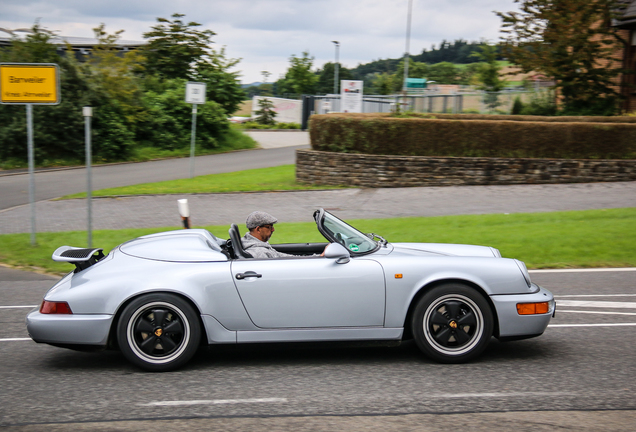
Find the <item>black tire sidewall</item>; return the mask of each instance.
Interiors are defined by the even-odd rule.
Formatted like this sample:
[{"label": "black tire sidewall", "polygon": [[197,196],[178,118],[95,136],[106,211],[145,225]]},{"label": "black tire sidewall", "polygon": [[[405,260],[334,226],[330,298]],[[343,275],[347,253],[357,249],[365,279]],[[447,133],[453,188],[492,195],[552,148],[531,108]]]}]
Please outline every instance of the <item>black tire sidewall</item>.
[{"label": "black tire sidewall", "polygon": [[[438,362],[445,363],[461,363],[469,361],[481,354],[488,344],[491,338],[493,332],[494,322],[492,311],[489,304],[480,292],[475,289],[463,284],[455,283],[446,283],[433,288],[420,298],[414,310],[412,321],[412,326],[414,338],[419,349],[428,357]],[[447,295],[458,295],[463,296],[471,300],[479,309],[483,318],[482,332],[478,342],[467,352],[460,354],[450,354],[441,352],[428,341],[424,333],[424,321],[426,312],[430,305],[442,297]]]},{"label": "black tire sidewall", "polygon": [[[140,296],[129,303],[124,309],[118,321],[117,328],[117,340],[121,351],[128,361],[147,371],[160,372],[168,371],[176,369],[182,366],[189,361],[196,352],[198,348],[201,335],[201,329],[198,315],[188,302],[176,295],[167,293],[155,293]],[[186,347],[181,354],[170,361],[163,363],[152,363],[138,356],[136,352],[129,346],[128,333],[128,326],[129,322],[136,312],[148,305],[157,302],[161,302],[166,303],[181,311],[186,318],[189,329],[188,339],[186,342]]]}]

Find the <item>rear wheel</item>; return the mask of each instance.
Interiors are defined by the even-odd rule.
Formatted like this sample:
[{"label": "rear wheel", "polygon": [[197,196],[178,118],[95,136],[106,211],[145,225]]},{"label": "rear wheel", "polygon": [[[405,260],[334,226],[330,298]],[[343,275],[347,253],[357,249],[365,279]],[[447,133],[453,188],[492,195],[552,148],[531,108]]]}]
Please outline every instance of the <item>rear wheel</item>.
[{"label": "rear wheel", "polygon": [[481,354],[487,345],[492,335],[493,329],[493,316],[488,303],[480,293],[465,285],[453,283],[448,283],[434,288],[427,293],[418,301],[412,319],[412,327],[417,346],[431,359],[444,363],[460,363],[468,361]]},{"label": "rear wheel", "polygon": [[173,370],[183,365],[190,360],[197,350],[201,333],[198,316],[191,306],[187,302],[175,295],[162,293],[144,295],[132,301],[124,310],[119,320],[117,329],[118,343],[123,354],[132,363],[144,369],[151,371],[166,371]]}]

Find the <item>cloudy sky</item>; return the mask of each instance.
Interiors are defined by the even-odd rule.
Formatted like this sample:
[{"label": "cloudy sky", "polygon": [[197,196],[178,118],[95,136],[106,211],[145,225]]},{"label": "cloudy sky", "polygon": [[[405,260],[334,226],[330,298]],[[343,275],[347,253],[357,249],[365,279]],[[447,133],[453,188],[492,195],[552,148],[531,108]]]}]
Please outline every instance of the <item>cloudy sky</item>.
[{"label": "cloudy sky", "polygon": [[[31,26],[39,17],[41,26],[65,36],[93,37],[92,28],[104,22],[107,31],[125,30],[121,38],[129,40],[143,40],[142,36],[156,21],[156,17],[168,18],[175,12],[186,14],[184,20],[197,22],[218,34],[213,39],[217,47],[224,46],[229,57],[242,59],[237,68],[242,72],[241,81],[247,83],[264,80],[260,71],[271,71],[270,82],[284,74],[289,64],[289,56],[307,51],[315,58],[314,65],[319,67],[335,58],[335,48],[332,40],[341,41],[340,62],[348,68],[377,59],[401,57],[405,50],[408,0],[106,0],[0,0],[0,27],[12,29]],[[492,11],[507,11],[515,9],[514,0],[413,0],[412,28],[410,50],[413,55],[445,39],[451,41],[462,38],[470,41],[484,39],[495,41],[499,38],[500,20]]]}]

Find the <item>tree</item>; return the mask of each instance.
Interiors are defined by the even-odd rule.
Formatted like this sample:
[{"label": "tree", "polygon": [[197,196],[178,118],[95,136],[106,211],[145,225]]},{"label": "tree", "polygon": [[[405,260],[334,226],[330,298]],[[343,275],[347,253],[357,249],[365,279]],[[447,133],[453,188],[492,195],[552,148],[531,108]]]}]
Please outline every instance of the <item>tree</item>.
[{"label": "tree", "polygon": [[[332,94],[334,90],[335,66],[333,62],[329,62],[324,65],[322,70],[317,71],[318,77],[318,81],[316,87],[316,93],[321,94]],[[352,74],[349,69],[345,68],[340,65],[338,71],[338,80],[350,80],[354,79]],[[340,89],[340,83],[338,83],[337,90],[339,93]]]},{"label": "tree", "polygon": [[255,111],[255,115],[257,113],[256,122],[263,125],[275,125],[275,118],[277,114],[274,108],[274,104],[270,99],[266,98],[258,99],[259,110]]},{"label": "tree", "polygon": [[618,94],[613,87],[617,84],[616,79],[621,70],[616,64],[616,54],[622,41],[616,28],[609,26],[619,3],[615,0],[595,0],[591,1],[571,0],[515,0],[519,5],[520,12],[496,12],[503,21],[502,28],[505,43],[504,52],[510,60],[521,67],[524,72],[539,71],[556,80],[555,86],[562,99],[563,111],[574,114],[610,114],[615,112]]},{"label": "tree", "polygon": [[[162,79],[188,79],[194,81],[206,83],[206,94],[207,98],[216,102],[230,115],[235,112],[245,96],[238,79],[239,72],[230,72],[230,69],[237,65],[241,59],[230,59],[226,57],[224,48],[218,51],[210,47],[211,39],[216,33],[211,30],[199,30],[200,23],[194,22],[185,23],[181,18],[185,15],[174,13],[171,20],[163,18],[157,18],[158,24],[152,27],[151,31],[143,34],[144,38],[149,40],[143,51],[146,58],[146,73],[158,75]],[[158,91],[157,83],[151,81],[152,85],[148,88],[154,91]]]},{"label": "tree", "polygon": [[[63,57],[57,53],[57,46],[50,42],[52,33],[45,30],[36,22],[24,40],[13,38],[10,46],[0,51],[0,61],[5,62],[32,63],[57,63],[59,67],[61,98],[60,104],[52,106],[33,106],[34,130],[34,155],[37,164],[47,164],[56,160],[81,161],[84,155],[84,121],[82,115],[82,107],[94,105],[97,98],[94,88],[75,59],[72,51],[67,51]],[[14,160],[19,163],[27,162],[26,116],[24,106],[20,105],[0,105],[0,161]],[[97,146],[94,153],[96,157],[101,157],[110,152]],[[126,154],[129,148],[123,145],[118,155]]]},{"label": "tree", "polygon": [[289,58],[290,66],[287,71],[285,77],[277,82],[276,89],[277,94],[291,93],[296,94],[314,94],[316,89],[316,85],[318,78],[311,70],[313,63],[314,57],[310,57],[308,52],[303,52],[301,57],[297,57],[293,55]]},{"label": "tree", "polygon": [[240,71],[230,72],[230,69],[237,65],[240,60],[226,58],[224,47],[219,51],[211,50],[206,57],[199,59],[193,74],[193,80],[206,83],[206,94],[207,98],[216,102],[225,110],[226,114],[230,115],[236,112],[245,97],[245,93],[242,88],[239,79]]},{"label": "tree", "polygon": [[477,77],[480,82],[479,88],[485,91],[484,102],[489,109],[493,110],[502,104],[499,101],[498,93],[506,86],[506,80],[500,77],[501,66],[497,63],[497,51],[496,47],[484,43],[481,47],[481,52],[476,52],[471,55],[481,60],[482,62],[477,70]]},{"label": "tree", "polygon": [[403,78],[398,79],[396,84],[396,76],[385,72],[380,74],[375,74],[375,78],[373,79],[371,89],[372,94],[381,95],[388,95],[395,94],[396,90],[395,91],[396,86],[398,87],[402,85]]},{"label": "tree", "polygon": [[184,23],[181,19],[186,15],[174,13],[171,20],[160,17],[156,19],[160,24],[151,27],[152,30],[143,34],[144,38],[149,40],[143,51],[147,59],[147,67],[150,72],[160,75],[167,79],[178,78],[189,78],[196,63],[209,53],[209,46],[212,42],[211,37],[217,34],[210,30],[201,30],[197,29],[201,24],[194,22]]}]

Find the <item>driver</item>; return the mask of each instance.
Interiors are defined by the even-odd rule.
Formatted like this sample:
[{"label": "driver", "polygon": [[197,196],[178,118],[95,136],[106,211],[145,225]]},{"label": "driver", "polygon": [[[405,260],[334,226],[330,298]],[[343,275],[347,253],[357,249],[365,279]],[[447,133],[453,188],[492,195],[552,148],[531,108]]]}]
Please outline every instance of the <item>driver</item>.
[{"label": "driver", "polygon": [[268,242],[275,230],[274,225],[278,220],[268,213],[261,211],[254,211],[246,218],[246,225],[249,231],[241,239],[244,250],[249,253],[255,258],[268,258],[291,257],[297,256],[276,251]]}]

